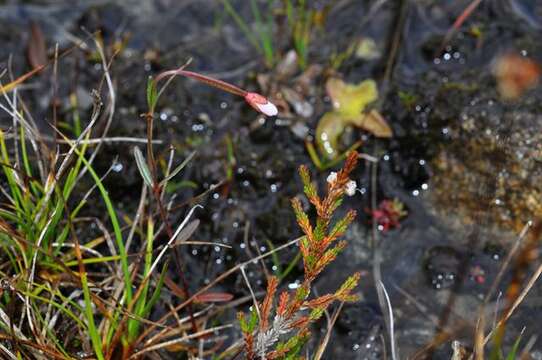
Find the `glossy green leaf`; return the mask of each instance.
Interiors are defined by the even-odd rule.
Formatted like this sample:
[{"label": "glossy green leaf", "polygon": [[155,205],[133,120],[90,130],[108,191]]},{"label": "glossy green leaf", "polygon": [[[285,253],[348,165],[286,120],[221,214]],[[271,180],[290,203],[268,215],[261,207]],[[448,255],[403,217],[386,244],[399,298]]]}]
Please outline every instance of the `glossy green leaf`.
[{"label": "glossy green leaf", "polygon": [[391,129],[378,111],[374,110],[365,113],[366,106],[378,99],[378,91],[375,81],[371,80],[365,80],[356,85],[352,84],[348,84],[337,78],[330,78],[326,84],[326,89],[332,101],[333,109],[323,115],[318,124],[316,131],[316,143],[321,154],[328,159],[334,159],[339,156],[338,145],[339,138],[347,126],[354,126],[365,130],[378,137],[387,138],[391,137],[392,133]]}]

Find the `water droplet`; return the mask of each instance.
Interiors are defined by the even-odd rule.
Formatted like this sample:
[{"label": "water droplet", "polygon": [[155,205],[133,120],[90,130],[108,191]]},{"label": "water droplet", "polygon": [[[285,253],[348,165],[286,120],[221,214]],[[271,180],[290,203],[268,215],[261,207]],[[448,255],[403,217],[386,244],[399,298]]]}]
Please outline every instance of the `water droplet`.
[{"label": "water droplet", "polygon": [[123,170],[123,166],[122,163],[118,162],[115,162],[112,166],[112,170],[115,172],[121,172]]},{"label": "water droplet", "polygon": [[203,131],[205,128],[206,127],[202,124],[193,124],[192,127],[192,131],[197,132]]},{"label": "water droplet", "polygon": [[297,282],[290,283],[288,284],[288,288],[294,290],[292,289],[297,289],[299,287],[299,283],[296,281]]}]

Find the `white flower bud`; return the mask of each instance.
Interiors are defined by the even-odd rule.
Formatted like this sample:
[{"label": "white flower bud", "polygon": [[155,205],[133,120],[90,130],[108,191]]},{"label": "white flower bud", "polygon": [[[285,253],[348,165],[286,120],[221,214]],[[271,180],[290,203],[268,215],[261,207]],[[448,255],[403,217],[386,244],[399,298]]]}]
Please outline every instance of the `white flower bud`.
[{"label": "white flower bud", "polygon": [[272,103],[268,101],[267,103],[263,104],[256,104],[257,107],[260,112],[267,116],[274,116],[278,114],[278,110],[276,106]]},{"label": "white flower bud", "polygon": [[328,176],[326,180],[327,182],[331,184],[335,182],[337,179],[337,173],[335,172],[331,172]]},{"label": "white flower bud", "polygon": [[272,103],[265,97],[259,94],[248,92],[244,97],[248,104],[258,111],[262,113],[267,116],[274,116],[278,114],[278,110],[276,106]]},{"label": "white flower bud", "polygon": [[355,194],[357,187],[356,181],[352,180],[351,180],[347,182],[345,186],[345,192],[348,196],[352,196],[355,195]]}]

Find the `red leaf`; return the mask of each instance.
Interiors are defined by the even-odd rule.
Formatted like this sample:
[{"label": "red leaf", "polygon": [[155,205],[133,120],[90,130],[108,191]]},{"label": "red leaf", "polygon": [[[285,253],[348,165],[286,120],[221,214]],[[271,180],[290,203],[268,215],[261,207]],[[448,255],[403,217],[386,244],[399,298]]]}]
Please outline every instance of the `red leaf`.
[{"label": "red leaf", "polygon": [[197,297],[194,299],[198,302],[206,303],[211,302],[227,302],[232,300],[234,296],[231,294],[223,292],[208,292],[203,294],[195,296]]},{"label": "red leaf", "polygon": [[33,69],[36,69],[41,67],[47,63],[47,54],[45,38],[41,29],[37,23],[33,22],[31,24],[29,41],[27,49],[27,54],[28,60]]}]

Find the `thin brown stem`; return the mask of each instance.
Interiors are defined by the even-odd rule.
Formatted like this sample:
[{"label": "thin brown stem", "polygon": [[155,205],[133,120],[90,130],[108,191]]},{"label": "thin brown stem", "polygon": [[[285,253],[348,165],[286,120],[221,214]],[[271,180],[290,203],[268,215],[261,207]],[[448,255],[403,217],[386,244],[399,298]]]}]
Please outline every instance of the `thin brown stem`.
[{"label": "thin brown stem", "polygon": [[238,96],[245,97],[248,92],[234,85],[221,80],[206,76],[195,72],[183,70],[184,66],[182,68],[174,70],[166,71],[158,75],[155,80],[157,84],[164,77],[179,75],[191,78],[198,81]]},{"label": "thin brown stem", "polygon": [[[154,118],[152,113],[148,113],[145,115],[147,122],[147,148],[148,162],[153,182],[153,194],[157,204],[161,219],[165,226],[166,231],[169,239],[173,237],[173,232],[170,222],[169,224],[167,213],[161,199],[161,188],[157,176],[157,168],[152,145],[153,131],[153,122]],[[184,275],[182,264],[180,262],[180,255],[176,247],[174,247],[174,259],[181,282],[182,287],[185,293],[187,298],[190,298],[190,294],[187,281]],[[192,327],[194,332],[198,331],[196,323],[193,314],[193,310],[191,304],[187,304],[187,308],[190,318]]]}]

